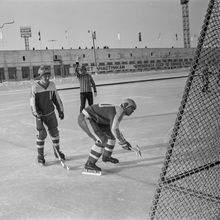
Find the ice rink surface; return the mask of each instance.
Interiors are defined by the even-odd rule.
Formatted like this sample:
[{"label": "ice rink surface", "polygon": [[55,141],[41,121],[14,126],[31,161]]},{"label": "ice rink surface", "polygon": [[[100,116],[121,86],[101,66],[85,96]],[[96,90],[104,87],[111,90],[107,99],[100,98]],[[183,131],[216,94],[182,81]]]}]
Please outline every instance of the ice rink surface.
[{"label": "ice rink surface", "polygon": [[[124,117],[120,127],[126,139],[133,145],[139,145],[142,151],[142,159],[138,158],[135,153],[125,151],[117,143],[113,155],[121,161],[119,165],[106,164],[100,161],[96,164],[103,169],[103,176],[82,175],[83,168],[93,143],[79,127],[77,123],[80,103],[79,98],[79,89],[59,91],[60,96],[64,104],[65,114],[64,120],[59,122],[61,149],[66,155],[66,163],[71,169],[67,172],[54,157],[51,140],[48,135],[45,146],[45,150],[47,165],[43,167],[38,165],[36,160],[37,152],[35,141],[36,133],[34,119],[30,111],[29,98],[30,92],[29,88],[16,90],[0,90],[0,177],[0,220],[64,220],[68,219],[75,220],[87,219],[94,220],[131,220],[148,219],[148,216],[166,151],[167,143],[177,114],[186,80],[185,78],[162,80],[116,85],[98,87],[98,96],[94,99],[95,103],[112,103],[119,104],[126,97],[133,98],[137,104],[137,110],[129,117]],[[173,73],[171,74],[161,74],[161,76],[175,76],[181,73]],[[139,79],[147,77],[142,75],[137,77]],[[105,78],[105,83],[109,80]]]}]

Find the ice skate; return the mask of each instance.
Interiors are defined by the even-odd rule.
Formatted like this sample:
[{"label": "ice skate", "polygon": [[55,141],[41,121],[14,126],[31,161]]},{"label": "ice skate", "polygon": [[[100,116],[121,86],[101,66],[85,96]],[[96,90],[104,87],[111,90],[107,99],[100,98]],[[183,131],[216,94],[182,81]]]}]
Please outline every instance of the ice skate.
[{"label": "ice skate", "polygon": [[101,176],[102,175],[101,168],[97,166],[96,165],[96,164],[89,161],[87,161],[84,168],[86,169],[82,172],[82,174],[91,175]]},{"label": "ice skate", "polygon": [[37,160],[40,165],[45,165],[45,161],[46,163],[44,156],[40,155],[38,155]]},{"label": "ice skate", "polygon": [[44,156],[44,148],[39,148],[37,149],[38,153],[37,160],[39,164],[44,165],[45,165],[45,161],[46,163]]},{"label": "ice skate", "polygon": [[114,164],[120,163],[118,162],[120,161],[116,158],[103,156],[102,159],[103,162],[110,162]]}]

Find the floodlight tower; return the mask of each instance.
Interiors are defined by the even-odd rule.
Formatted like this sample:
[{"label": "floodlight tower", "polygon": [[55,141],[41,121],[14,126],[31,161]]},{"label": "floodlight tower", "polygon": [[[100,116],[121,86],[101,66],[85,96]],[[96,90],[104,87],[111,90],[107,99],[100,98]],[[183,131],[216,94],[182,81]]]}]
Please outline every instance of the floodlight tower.
[{"label": "floodlight tower", "polygon": [[190,48],[190,36],[189,19],[189,11],[188,6],[189,0],[180,0],[180,2],[182,6],[182,10],[183,26],[183,32],[184,44],[184,48]]},{"label": "floodlight tower", "polygon": [[25,50],[29,50],[29,36],[30,38],[32,36],[31,31],[31,27],[27,26],[23,26],[25,27],[20,27],[20,33],[22,38],[24,38],[25,42]]}]

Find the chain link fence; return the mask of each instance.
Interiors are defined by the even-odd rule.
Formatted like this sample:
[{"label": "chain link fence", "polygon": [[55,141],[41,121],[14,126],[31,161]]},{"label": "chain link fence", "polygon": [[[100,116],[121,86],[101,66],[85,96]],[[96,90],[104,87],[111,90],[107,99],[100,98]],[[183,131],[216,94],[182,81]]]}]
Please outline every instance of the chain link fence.
[{"label": "chain link fence", "polygon": [[205,219],[220,220],[220,0],[210,0],[198,44],[193,63],[187,80],[179,110],[168,146],[160,177],[153,201],[150,214],[149,219],[154,220],[201,220]]}]

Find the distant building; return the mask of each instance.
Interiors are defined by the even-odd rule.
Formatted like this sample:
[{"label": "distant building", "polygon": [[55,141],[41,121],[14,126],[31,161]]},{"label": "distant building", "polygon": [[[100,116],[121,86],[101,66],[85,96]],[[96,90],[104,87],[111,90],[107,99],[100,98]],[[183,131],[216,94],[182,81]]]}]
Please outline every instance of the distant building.
[{"label": "distant building", "polygon": [[63,49],[59,50],[55,49],[53,50],[49,49],[43,50],[26,50],[4,51],[0,51],[0,82],[11,80],[30,80],[37,76],[37,72],[40,65],[46,65],[51,71],[52,76],[61,77],[68,77],[70,74],[70,68],[74,69],[76,58],[80,58],[80,62],[87,66],[88,72],[95,73],[98,68],[98,73],[119,72],[131,72],[167,69],[190,67],[195,53],[195,48],[138,48],[116,49],[111,49],[107,48],[96,50],[97,63],[94,62],[94,50],[90,49]]}]

